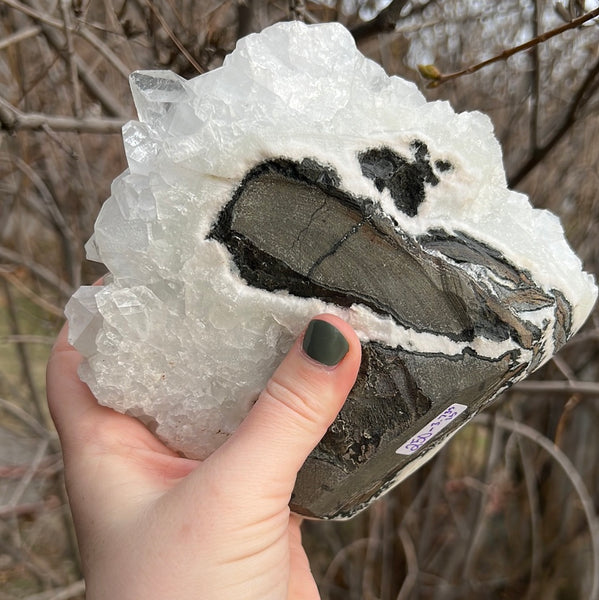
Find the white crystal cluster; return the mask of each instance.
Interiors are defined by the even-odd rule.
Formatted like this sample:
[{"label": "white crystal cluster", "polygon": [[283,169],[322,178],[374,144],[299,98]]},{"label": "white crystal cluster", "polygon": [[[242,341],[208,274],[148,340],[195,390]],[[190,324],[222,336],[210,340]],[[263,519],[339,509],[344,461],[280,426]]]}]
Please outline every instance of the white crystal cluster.
[{"label": "white crystal cluster", "polygon": [[[71,343],[85,356],[79,373],[101,403],[140,418],[170,446],[191,457],[205,457],[236,428],[288,348],[313,315],[329,311],[349,320],[363,339],[430,352],[460,353],[469,344],[404,329],[359,304],[345,309],[317,299],[297,298],[285,292],[271,293],[245,285],[223,245],[207,236],[216,218],[250,168],[273,156],[297,160],[309,157],[334,168],[347,192],[376,200],[409,234],[417,235],[436,228],[463,232],[483,241],[528,272],[543,290],[560,289],[573,308],[573,332],[582,325],[593,305],[598,291],[565,240],[558,219],[547,211],[533,210],[525,196],[507,190],[500,149],[489,119],[480,113],[456,114],[446,102],[427,102],[413,84],[391,76],[358,52],[350,34],[339,24],[307,26],[297,22],[280,24],[241,40],[221,68],[188,81],[169,71],[135,72],[130,80],[139,120],[129,122],[122,131],[129,168],[114,181],[111,196],[103,206],[87,248],[88,259],[104,263],[110,273],[100,286],[79,288],[67,306]],[[454,168],[427,195],[416,216],[410,218],[396,208],[387,191],[380,192],[361,172],[357,155],[367,147],[390,146],[409,155],[410,143],[416,138],[427,144],[433,160],[449,161]],[[514,344],[477,339],[470,344],[480,355],[499,356]]]}]

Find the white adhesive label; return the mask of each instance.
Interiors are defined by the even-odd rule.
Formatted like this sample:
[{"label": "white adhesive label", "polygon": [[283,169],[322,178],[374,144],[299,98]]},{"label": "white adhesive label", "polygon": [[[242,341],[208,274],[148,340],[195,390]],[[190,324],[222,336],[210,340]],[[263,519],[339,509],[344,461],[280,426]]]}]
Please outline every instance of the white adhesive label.
[{"label": "white adhesive label", "polygon": [[450,423],[467,409],[466,405],[454,403],[446,409],[433,420],[424,427],[406,443],[395,451],[397,454],[408,455],[415,453]]}]

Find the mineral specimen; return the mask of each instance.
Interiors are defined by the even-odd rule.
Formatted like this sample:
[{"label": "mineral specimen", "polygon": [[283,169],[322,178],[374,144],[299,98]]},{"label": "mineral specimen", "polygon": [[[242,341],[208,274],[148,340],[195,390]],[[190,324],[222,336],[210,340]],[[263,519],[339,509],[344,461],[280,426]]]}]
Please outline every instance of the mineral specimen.
[{"label": "mineral specimen", "polygon": [[300,471],[291,505],[298,513],[325,518],[349,517],[431,457],[451,435],[511,384],[547,361],[583,323],[596,300],[597,288],[565,241],[558,219],[546,211],[534,210],[523,195],[507,190],[500,151],[488,118],[479,113],[456,114],[446,102],[427,103],[413,84],[387,74],[357,51],[349,33],[338,24],[310,26],[285,22],[243,39],[221,69],[187,81],[168,71],[135,72],[130,79],[139,119],[125,125],[123,133],[129,169],[116,179],[86,249],[91,260],[104,262],[110,273],[102,286],[81,288],[67,305],[71,341],[85,357],[79,373],[102,403],[139,418],[169,446],[192,458],[206,457],[236,429],[286,351],[312,316],[325,311],[341,316],[356,328],[364,348],[359,377],[340,415]]}]

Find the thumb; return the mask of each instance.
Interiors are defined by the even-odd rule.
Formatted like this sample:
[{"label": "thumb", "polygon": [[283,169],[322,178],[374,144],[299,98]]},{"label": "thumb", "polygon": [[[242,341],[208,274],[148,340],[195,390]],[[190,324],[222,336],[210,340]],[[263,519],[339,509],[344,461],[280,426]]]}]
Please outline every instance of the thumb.
[{"label": "thumb", "polygon": [[235,433],[216,454],[235,472],[250,474],[244,484],[246,493],[250,493],[253,486],[258,497],[271,496],[281,497],[287,502],[293,488],[297,473],[308,455],[321,439],[341,408],[356,379],[361,357],[361,345],[353,329],[341,319],[332,315],[321,315],[312,320],[271,378],[253,408]]}]

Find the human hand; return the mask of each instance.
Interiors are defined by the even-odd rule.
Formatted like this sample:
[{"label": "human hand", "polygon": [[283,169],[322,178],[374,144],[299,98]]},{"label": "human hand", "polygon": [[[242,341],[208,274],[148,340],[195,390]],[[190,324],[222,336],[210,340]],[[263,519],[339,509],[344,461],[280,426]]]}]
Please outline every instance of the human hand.
[{"label": "human hand", "polygon": [[[99,405],[87,386],[76,375],[81,356],[67,341],[66,325],[54,346],[47,370],[48,403],[62,443],[66,483],[77,534],[86,584],[86,600],[225,600],[314,599],[320,597],[301,543],[300,517],[289,512],[288,504],[298,470],[338,413],[355,380],[360,362],[360,343],[350,326],[333,315],[322,315],[294,345],[243,422],[227,442],[203,462],[181,458],[155,438],[139,421]],[[334,352],[321,352],[332,343]],[[319,363],[340,360],[335,366]]]}]

